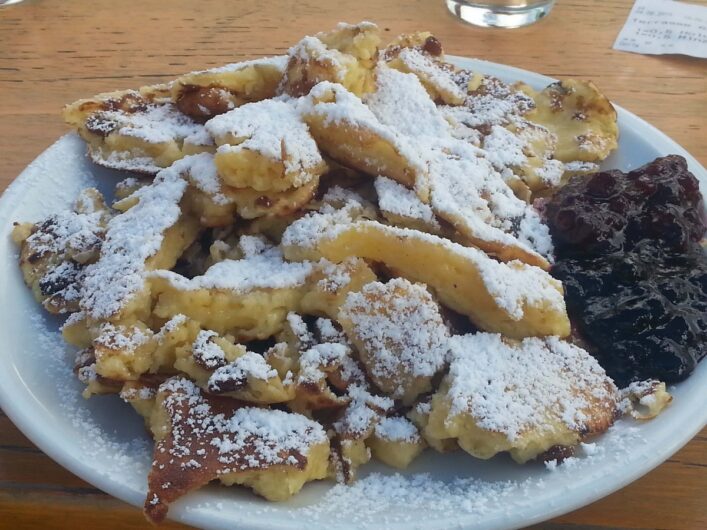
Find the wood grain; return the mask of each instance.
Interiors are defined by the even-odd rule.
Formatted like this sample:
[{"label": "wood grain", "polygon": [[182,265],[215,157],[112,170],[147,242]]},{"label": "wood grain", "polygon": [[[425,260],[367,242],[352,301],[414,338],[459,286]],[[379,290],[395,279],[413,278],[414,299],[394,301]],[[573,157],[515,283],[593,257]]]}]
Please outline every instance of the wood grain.
[{"label": "wood grain", "polygon": [[[707,163],[704,120],[707,109],[707,78],[704,60],[675,56],[644,56],[614,51],[610,48],[632,5],[628,0],[560,0],[549,18],[531,27],[512,31],[478,29],[459,22],[446,12],[442,0],[284,1],[234,0],[147,0],[117,3],[113,0],[67,1],[27,0],[21,4],[0,9],[0,189],[4,189],[29,162],[67,130],[59,118],[59,109],[67,102],[102,91],[168,80],[186,71],[284,51],[302,36],[328,28],[338,21],[374,20],[390,35],[427,28],[441,39],[448,53],[478,57],[560,77],[590,78],[613,100],[647,120],[679,142],[703,164]],[[98,491],[53,462],[33,445],[0,412],[0,528],[36,528],[148,528],[139,511]],[[581,510],[539,526],[543,528],[650,528],[707,529],[707,428],[665,464],[626,488]],[[165,528],[185,528],[170,522]]]}]

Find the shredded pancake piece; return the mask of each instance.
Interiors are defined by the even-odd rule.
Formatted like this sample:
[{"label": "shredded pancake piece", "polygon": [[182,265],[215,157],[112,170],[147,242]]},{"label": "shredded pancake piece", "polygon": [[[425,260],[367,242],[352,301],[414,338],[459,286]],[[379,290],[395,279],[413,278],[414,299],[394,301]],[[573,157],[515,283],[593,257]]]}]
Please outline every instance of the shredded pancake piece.
[{"label": "shredded pancake piece", "polygon": [[205,395],[188,379],[174,378],[161,385],[157,397],[157,403],[163,423],[158,422],[154,429],[155,439],[154,460],[148,480],[148,491],[145,507],[146,515],[155,522],[163,521],[170,503],[188,492],[205,485],[212,480],[219,479],[226,484],[241,483],[251,487],[271,500],[282,500],[297,492],[306,481],[326,478],[329,444],[326,434],[319,424],[297,414],[245,406],[238,401]]},{"label": "shredded pancake piece", "polygon": [[37,301],[41,302],[47,311],[60,314],[78,311],[83,288],[86,267],[97,260],[105,234],[106,224],[112,215],[106,206],[102,196],[96,189],[90,188],[83,191],[74,205],[74,209],[52,215],[36,224],[17,224],[13,230],[13,237],[20,246],[20,266],[25,282],[32,290]]},{"label": "shredded pancake piece", "polygon": [[131,304],[142,306],[147,302],[137,295],[144,292],[144,277],[147,270],[162,267],[171,267],[196,236],[197,228],[196,223],[183,216],[179,204],[187,186],[181,173],[189,167],[190,157],[159,173],[152,185],[141,188],[134,195],[138,202],[134,207],[108,221],[106,236],[98,261],[87,268],[80,308],[93,319],[110,319]]},{"label": "shredded pancake piece", "polygon": [[610,427],[617,415],[618,393],[613,383],[593,357],[579,347],[554,337],[541,338],[527,338],[520,342],[512,341],[495,334],[457,335],[450,340],[451,356],[449,373],[432,401],[432,408],[426,432],[435,438],[456,438],[462,449],[479,458],[488,458],[501,451],[509,451],[514,459],[522,463],[556,446],[573,447],[586,436],[602,433]]},{"label": "shredded pancake piece", "polygon": [[415,74],[427,90],[433,100],[452,105],[460,105],[465,101],[466,93],[457,84],[454,78],[455,68],[450,64],[443,61],[423,48],[417,47],[403,47],[394,51],[390,50],[385,54],[389,66],[401,71]]},{"label": "shredded pancake piece", "polygon": [[171,90],[172,99],[179,110],[196,121],[204,121],[244,104],[271,98],[275,95],[284,73],[287,62],[287,56],[275,56],[229,64],[224,66],[189,73],[179,77],[172,85]]},{"label": "shredded pancake piece", "polygon": [[214,160],[220,176],[230,185],[239,188],[253,188],[260,191],[281,191],[291,188],[301,187],[324,172],[326,166],[320,154],[316,143],[309,133],[307,126],[301,119],[293,104],[279,100],[268,100],[248,104],[207,121],[206,128],[219,146]]},{"label": "shredded pancake piece", "polygon": [[477,248],[463,246],[437,236],[414,230],[384,225],[375,221],[353,220],[345,209],[332,212],[313,212],[292,223],[283,234],[282,245],[285,256],[296,259],[306,256],[312,258],[319,256],[332,261],[339,261],[352,256],[382,262],[398,276],[424,283],[433,289],[443,304],[467,316],[480,328],[518,338],[549,335],[568,336],[570,330],[561,283],[539,268],[516,261],[502,263],[490,258]]},{"label": "shredded pancake piece", "polygon": [[157,302],[153,310],[156,315],[166,319],[180,312],[199,322],[205,327],[220,333],[232,333],[240,340],[266,339],[282,329],[287,313],[297,308],[306,291],[307,281],[314,268],[311,262],[285,262],[279,247],[268,246],[260,238],[253,236],[241,236],[239,246],[243,256],[239,259],[225,259],[213,265],[202,275],[190,279],[169,270],[159,270],[150,273],[151,291]]},{"label": "shredded pancake piece", "polygon": [[517,198],[513,192],[487,160],[478,156],[473,147],[457,140],[441,143],[440,149],[432,149],[430,164],[431,206],[436,214],[453,225],[460,234],[472,244],[496,256],[504,262],[516,259],[548,270],[553,248],[548,229],[532,206]]},{"label": "shredded pancake piece", "polygon": [[344,164],[355,168],[373,176],[382,175],[389,177],[416,191],[422,200],[426,201],[429,193],[425,163],[417,151],[414,143],[406,136],[379,121],[373,112],[355,95],[347,90],[341,85],[328,82],[322,82],[315,86],[300,104],[300,109],[317,143],[328,155]]},{"label": "shredded pancake piece", "polygon": [[87,143],[90,157],[97,164],[112,168],[155,174],[186,155],[213,150],[213,142],[201,125],[182,113],[170,102],[165,102],[156,98],[151,87],[146,87],[139,92],[134,90],[101,94],[89,99],[80,100],[64,108],[64,118],[67,123],[75,127]]},{"label": "shredded pancake piece", "polygon": [[431,98],[420,81],[414,74],[405,73],[391,68],[381,62],[376,69],[376,91],[366,96],[364,102],[376,116],[380,122],[392,128],[405,135],[413,137],[441,137],[448,136],[451,132],[451,127]]},{"label": "shredded pancake piece", "polygon": [[373,82],[373,69],[377,56],[380,39],[378,26],[369,22],[362,22],[355,25],[339,23],[333,31],[319,33],[315,36],[307,36],[289,50],[288,55],[289,59],[281,88],[284,93],[293,96],[305,96],[318,82],[327,81],[339,83],[357,95],[361,95],[372,90]]},{"label": "shredded pancake piece", "polygon": [[447,351],[448,331],[443,322],[437,304],[424,286],[420,284],[413,284],[401,278],[395,278],[386,283],[375,282],[365,285],[361,291],[350,293],[339,314],[339,320],[348,337],[357,348],[360,358],[372,380],[380,390],[408,404],[420,394],[431,390],[431,378],[444,367]]},{"label": "shredded pancake piece", "polygon": [[394,225],[418,230],[435,234],[441,234],[442,228],[430,206],[422,202],[413,191],[387,177],[378,176],[374,183],[378,201],[378,206],[386,220]]}]

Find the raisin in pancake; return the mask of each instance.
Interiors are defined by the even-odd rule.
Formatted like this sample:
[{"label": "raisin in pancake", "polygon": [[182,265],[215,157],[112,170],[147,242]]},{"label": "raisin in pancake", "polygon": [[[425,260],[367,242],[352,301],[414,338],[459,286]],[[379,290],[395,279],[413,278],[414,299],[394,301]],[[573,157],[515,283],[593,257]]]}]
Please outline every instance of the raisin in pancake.
[{"label": "raisin in pancake", "polygon": [[32,290],[37,301],[41,303],[48,312],[61,314],[78,311],[86,272],[86,267],[97,260],[105,237],[106,225],[112,214],[105,204],[103,197],[96,189],[88,188],[81,193],[71,210],[52,215],[37,223],[24,223],[15,225],[12,236],[16,243],[20,245],[20,266],[25,282]]},{"label": "raisin in pancake", "polygon": [[272,98],[276,93],[283,76],[288,60],[286,56],[275,56],[230,64],[206,70],[192,72],[179,77],[171,86],[171,98],[179,110],[196,121],[202,122],[246,103]]}]

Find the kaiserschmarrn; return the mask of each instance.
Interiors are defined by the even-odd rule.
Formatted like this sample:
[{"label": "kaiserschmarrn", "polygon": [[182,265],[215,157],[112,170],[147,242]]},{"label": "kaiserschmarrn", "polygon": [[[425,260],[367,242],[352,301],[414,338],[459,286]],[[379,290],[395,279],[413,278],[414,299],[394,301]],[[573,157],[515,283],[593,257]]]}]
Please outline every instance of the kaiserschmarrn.
[{"label": "kaiserschmarrn", "polygon": [[[554,260],[553,242],[536,199],[549,196],[570,177],[590,170],[617,146],[616,112],[593,83],[568,79],[538,91],[448,63],[439,39],[424,31],[386,41],[376,24],[364,22],[305,37],[284,55],[188,73],[166,84],[101,94],[66,106],[63,117],[86,142],[88,156],[96,164],[128,172],[108,201],[95,189],[84,190],[72,207],[33,223],[17,223],[13,232],[25,281],[47,312],[68,316],[62,330],[66,340],[79,348],[74,372],[86,386],[84,396],[115,394],[133,406],[156,441],[144,512],[151,521],[160,522],[174,500],[212,481],[245,486],[272,502],[289,498],[310,481],[329,478],[350,484],[361,466],[373,458],[402,470],[428,447],[444,453],[459,448],[479,459],[507,451],[518,463],[570,450],[582,441],[609,429],[622,408],[620,392],[591,354],[575,344],[561,282],[549,274]],[[663,407],[670,399],[656,380],[651,386]],[[632,399],[648,404],[647,393],[632,392]]]}]

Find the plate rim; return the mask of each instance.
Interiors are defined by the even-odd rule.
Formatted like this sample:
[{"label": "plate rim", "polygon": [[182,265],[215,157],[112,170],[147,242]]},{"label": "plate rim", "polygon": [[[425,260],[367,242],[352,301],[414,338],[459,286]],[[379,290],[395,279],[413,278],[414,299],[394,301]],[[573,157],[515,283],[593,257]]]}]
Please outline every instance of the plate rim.
[{"label": "plate rim", "polygon": [[[70,472],[105,492],[138,508],[143,505],[143,498],[134,490],[112,478],[103,476],[91,466],[76,458],[64,449],[62,443],[52,439],[51,432],[45,424],[34,420],[21,410],[24,406],[16,405],[3,384],[7,377],[4,372],[0,371],[0,407],[19,430],[53,460]],[[496,528],[515,528],[521,525],[538,523],[565,514],[592,503],[615,492],[638,479],[657,467],[690,441],[707,423],[707,407],[704,407],[700,421],[694,421],[690,430],[681,432],[681,436],[673,439],[671,444],[657,448],[652,457],[645,460],[644,465],[635,467],[633,471],[610,483],[610,487],[592,492],[573,501],[532,514],[521,522],[499,526]],[[631,112],[612,102],[624,127],[631,129],[639,128],[649,131],[666,149],[685,157],[693,171],[704,185],[707,180],[707,173],[699,161],[663,132]],[[486,73],[501,72],[505,78],[513,77],[531,84],[546,85],[558,80],[541,74],[512,66],[478,59],[447,55],[447,59],[459,66],[477,69]],[[13,200],[32,185],[31,168],[44,156],[76,133],[68,133],[41,152],[7,187],[0,198],[0,221],[8,222]],[[189,510],[181,506],[173,506],[167,517],[184,523],[216,528],[220,525],[210,524],[201,513]],[[290,528],[277,522],[240,521],[244,528]],[[443,528],[444,520],[437,525],[433,523],[428,528]],[[459,524],[460,527],[473,527],[473,521]]]}]

